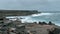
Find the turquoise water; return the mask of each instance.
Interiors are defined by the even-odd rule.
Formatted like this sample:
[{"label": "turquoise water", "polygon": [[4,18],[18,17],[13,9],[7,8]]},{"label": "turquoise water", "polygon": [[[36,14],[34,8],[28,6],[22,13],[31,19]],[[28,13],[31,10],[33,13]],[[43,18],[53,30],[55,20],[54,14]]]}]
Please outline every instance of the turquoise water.
[{"label": "turquoise water", "polygon": [[30,22],[35,22],[44,21],[48,23],[50,21],[51,21],[57,25],[60,25],[60,13],[41,13],[37,14],[34,14],[29,16],[25,16],[26,19],[22,19],[22,21],[27,22],[25,21]]},{"label": "turquoise water", "polygon": [[[59,25],[60,27],[60,12],[42,12],[42,13],[30,15],[28,16],[17,16],[18,18],[22,17],[20,18],[25,18],[20,20],[24,23],[25,22],[31,22],[29,23],[34,22],[44,21],[48,23],[50,21],[51,21],[57,25]],[[12,15],[12,17],[13,17],[13,16]],[[11,18],[11,17],[10,16],[10,18]]]},{"label": "turquoise water", "polygon": [[39,21],[43,21],[47,22],[51,21],[56,24],[59,25],[60,25],[60,13],[50,13],[46,14],[48,13],[42,13],[47,15],[43,15],[39,16],[41,15],[37,16],[31,18],[34,20]]}]

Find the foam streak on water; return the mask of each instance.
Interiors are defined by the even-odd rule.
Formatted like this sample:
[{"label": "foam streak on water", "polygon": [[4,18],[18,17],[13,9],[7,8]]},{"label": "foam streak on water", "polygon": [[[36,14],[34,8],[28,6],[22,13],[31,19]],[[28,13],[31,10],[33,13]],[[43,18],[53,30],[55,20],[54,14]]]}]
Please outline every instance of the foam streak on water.
[{"label": "foam streak on water", "polygon": [[34,20],[41,21],[45,20],[45,22],[47,22],[51,21],[56,24],[60,26],[60,13],[40,13],[42,14],[38,14],[32,15],[32,17]]},{"label": "foam streak on water", "polygon": [[48,15],[52,15],[54,13],[41,13],[39,14],[32,14],[31,16],[35,17],[36,16],[41,16]]},{"label": "foam streak on water", "polygon": [[[59,25],[60,25],[60,13],[41,13],[37,14],[33,14],[28,16],[17,16],[18,18],[22,18],[21,17],[25,19],[21,19],[23,23],[26,22],[34,22],[43,21],[47,22],[51,21],[56,24]],[[10,17],[6,17],[9,18],[16,18],[16,16],[8,16]]]}]

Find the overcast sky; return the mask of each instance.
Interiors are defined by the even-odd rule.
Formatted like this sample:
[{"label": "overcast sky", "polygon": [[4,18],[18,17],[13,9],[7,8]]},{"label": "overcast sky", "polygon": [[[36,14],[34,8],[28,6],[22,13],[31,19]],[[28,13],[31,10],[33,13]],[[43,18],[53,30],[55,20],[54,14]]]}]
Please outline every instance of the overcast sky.
[{"label": "overcast sky", "polygon": [[0,0],[0,9],[12,9],[25,10],[34,10],[47,11],[60,11],[60,0]]}]

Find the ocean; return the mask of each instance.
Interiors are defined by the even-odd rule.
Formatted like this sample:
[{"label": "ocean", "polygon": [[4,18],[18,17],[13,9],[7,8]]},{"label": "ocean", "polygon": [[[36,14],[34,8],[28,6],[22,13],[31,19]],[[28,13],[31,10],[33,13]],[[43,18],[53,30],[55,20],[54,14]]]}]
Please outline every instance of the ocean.
[{"label": "ocean", "polygon": [[[41,12],[43,13],[34,14],[27,16],[16,16],[19,18],[24,18],[20,20],[23,22],[21,23],[26,23],[26,22],[30,23],[37,22],[38,24],[39,21],[43,22],[43,21],[48,23],[50,21],[55,24],[59,26],[60,26],[60,12]],[[12,17],[13,17],[13,16],[12,15]],[[14,15],[14,17],[15,17],[15,16]]]}]

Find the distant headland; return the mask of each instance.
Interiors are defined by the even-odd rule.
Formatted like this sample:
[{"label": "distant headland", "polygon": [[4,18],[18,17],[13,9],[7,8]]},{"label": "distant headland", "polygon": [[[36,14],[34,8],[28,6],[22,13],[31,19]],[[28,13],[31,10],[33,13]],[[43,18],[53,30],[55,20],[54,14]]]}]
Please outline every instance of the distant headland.
[{"label": "distant headland", "polygon": [[37,10],[0,10],[0,18],[3,16],[25,16],[35,14],[40,13],[42,13],[37,11]]}]

